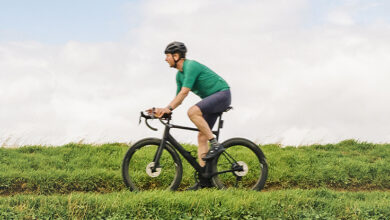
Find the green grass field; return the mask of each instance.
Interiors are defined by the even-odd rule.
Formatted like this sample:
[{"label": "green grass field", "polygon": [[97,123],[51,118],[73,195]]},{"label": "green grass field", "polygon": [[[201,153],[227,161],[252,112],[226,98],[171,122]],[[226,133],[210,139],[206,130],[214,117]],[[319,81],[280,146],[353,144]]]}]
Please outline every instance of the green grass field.
[{"label": "green grass field", "polygon": [[206,189],[194,192],[150,191],[139,193],[125,191],[105,194],[89,193],[75,193],[59,195],[17,195],[10,197],[0,197],[0,219],[22,219],[55,219],[59,218],[68,219],[132,219],[136,218],[141,219],[229,219],[327,219],[387,219],[390,215],[390,192],[337,192],[327,189],[297,190],[280,190],[264,192],[224,190],[211,190]]},{"label": "green grass field", "polygon": [[[191,218],[195,216],[202,218],[259,218],[284,218],[291,219],[312,218],[326,219],[330,218],[359,219],[369,218],[378,219],[390,219],[390,144],[374,144],[347,140],[336,144],[303,146],[299,147],[281,147],[277,145],[268,145],[260,146],[267,158],[269,173],[265,188],[262,192],[242,191],[224,191],[213,189],[194,192],[179,192],[151,191],[136,193],[128,192],[123,184],[120,170],[123,157],[129,146],[125,144],[106,144],[102,145],[70,144],[58,147],[28,146],[17,148],[0,148],[0,219],[17,218],[74,218],[93,217],[118,219],[135,217],[150,218]],[[187,162],[183,161],[184,176],[179,191],[194,183],[193,170]],[[195,146],[186,145],[187,150],[196,150]]]}]

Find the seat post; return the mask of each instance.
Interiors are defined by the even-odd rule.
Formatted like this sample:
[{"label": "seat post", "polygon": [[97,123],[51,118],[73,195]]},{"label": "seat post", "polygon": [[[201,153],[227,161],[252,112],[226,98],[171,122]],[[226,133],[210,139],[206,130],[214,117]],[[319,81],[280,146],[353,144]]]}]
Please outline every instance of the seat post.
[{"label": "seat post", "polygon": [[[217,141],[218,141],[220,132],[220,129],[223,128],[224,121],[222,120],[222,116],[223,112],[221,112],[219,115],[218,128],[215,134],[216,136]],[[229,106],[224,112],[226,112],[234,108],[231,106]]]},{"label": "seat post", "polygon": [[222,112],[219,116],[218,123],[218,128],[216,134],[216,138],[218,142],[219,139],[220,129],[223,128],[223,123],[224,121],[222,119],[222,114],[223,114]]}]

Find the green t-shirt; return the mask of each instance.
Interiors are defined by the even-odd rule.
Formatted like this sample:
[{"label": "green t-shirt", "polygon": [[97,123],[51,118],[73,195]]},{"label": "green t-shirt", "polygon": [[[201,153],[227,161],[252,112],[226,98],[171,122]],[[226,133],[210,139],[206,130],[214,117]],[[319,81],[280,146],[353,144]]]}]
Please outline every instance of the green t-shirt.
[{"label": "green t-shirt", "polygon": [[229,89],[229,86],[224,79],[223,79],[209,68],[195,61],[186,59],[183,65],[183,72],[178,71],[176,75],[177,90],[176,94],[178,94],[183,86],[191,89],[191,91],[202,98],[204,98],[217,92],[227,90]]}]

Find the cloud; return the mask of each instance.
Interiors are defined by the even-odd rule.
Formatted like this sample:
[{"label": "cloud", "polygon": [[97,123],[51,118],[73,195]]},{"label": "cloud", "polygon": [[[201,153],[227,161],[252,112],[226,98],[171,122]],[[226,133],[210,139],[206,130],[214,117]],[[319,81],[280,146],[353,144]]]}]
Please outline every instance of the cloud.
[{"label": "cloud", "polygon": [[[249,0],[239,1],[162,1],[151,0],[126,5],[132,27],[124,41],[105,43],[84,43],[70,41],[62,45],[50,45],[34,42],[9,42],[0,44],[0,122],[0,143],[7,141],[7,145],[18,144],[60,144],[83,139],[88,142],[118,142],[134,141],[142,137],[162,135],[137,125],[139,111],[152,106],[166,106],[173,97],[175,90],[175,70],[168,68],[162,52],[166,44],[174,40],[184,41],[189,48],[188,57],[207,65],[228,81],[232,88],[234,110],[224,115],[226,120],[221,139],[241,135],[261,143],[277,142],[288,145],[333,142],[349,138],[378,142],[390,141],[390,119],[385,115],[390,109],[390,90],[386,83],[390,81],[388,72],[390,60],[389,27],[387,23],[371,25],[360,25],[345,7],[331,8],[324,23],[308,27],[305,26],[306,15],[310,9],[308,1],[259,1]],[[174,114],[176,124],[192,125],[186,115],[186,110],[200,99],[192,94]],[[193,133],[174,131],[181,142],[195,142],[197,136]]]}]

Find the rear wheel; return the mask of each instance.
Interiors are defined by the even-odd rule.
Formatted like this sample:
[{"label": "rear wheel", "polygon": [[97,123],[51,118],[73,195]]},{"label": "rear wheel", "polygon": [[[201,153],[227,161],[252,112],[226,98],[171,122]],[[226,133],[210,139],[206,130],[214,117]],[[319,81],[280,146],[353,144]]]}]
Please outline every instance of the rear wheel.
[{"label": "rear wheel", "polygon": [[152,189],[163,189],[176,190],[180,183],[182,176],[182,164],[180,158],[176,152],[167,144],[162,153],[160,160],[160,166],[156,168],[153,160],[158,148],[161,143],[161,139],[152,138],[148,138],[139,141],[129,148],[122,162],[122,175],[125,185],[132,191]]},{"label": "rear wheel", "polygon": [[216,157],[213,161],[213,173],[218,172],[231,170],[235,170],[213,176],[212,180],[215,186],[221,189],[232,188],[251,189],[260,191],[264,186],[267,178],[268,168],[264,154],[258,146],[249,140],[241,138],[232,138],[222,143],[225,149],[225,152]]}]

